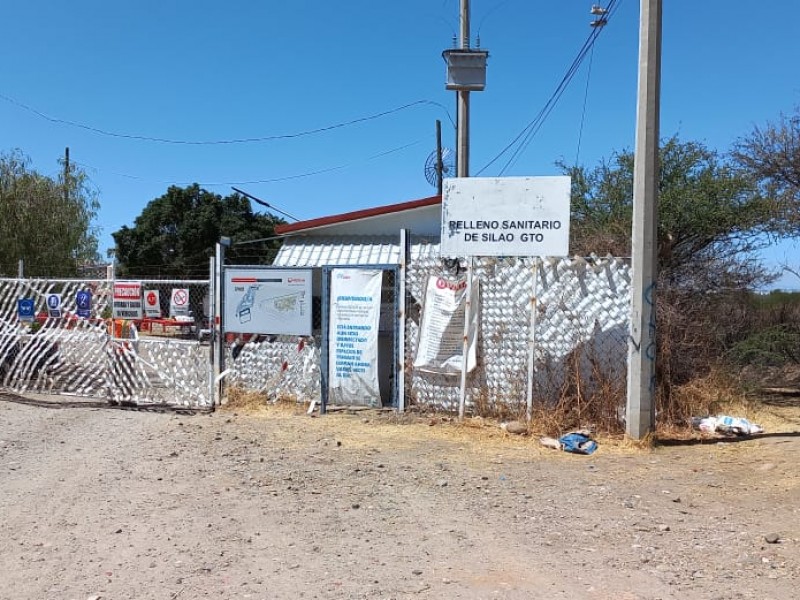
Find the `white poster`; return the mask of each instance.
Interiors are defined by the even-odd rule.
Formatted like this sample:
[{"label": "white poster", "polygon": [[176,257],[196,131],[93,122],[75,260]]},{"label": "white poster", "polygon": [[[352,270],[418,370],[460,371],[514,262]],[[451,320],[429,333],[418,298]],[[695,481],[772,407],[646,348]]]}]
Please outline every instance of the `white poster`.
[{"label": "white poster", "polygon": [[114,319],[141,319],[143,314],[142,291],[142,286],[141,282],[120,281],[115,281],[113,287],[113,307],[112,314]]},{"label": "white poster", "polygon": [[[419,370],[447,374],[460,374],[462,369],[467,282],[466,278],[451,279],[437,276],[429,276],[422,312],[417,353],[413,366]],[[476,365],[479,305],[479,286],[475,281],[472,287],[470,318],[468,337],[467,370],[472,371]]]},{"label": "white poster", "polygon": [[151,318],[160,319],[162,315],[160,305],[160,295],[159,290],[147,290],[144,294],[145,301],[144,310],[146,317]]},{"label": "white poster", "polygon": [[312,269],[286,269],[270,267],[254,268],[225,267],[223,324],[226,332],[295,335],[307,336],[312,334]]},{"label": "white poster", "polygon": [[334,269],[331,274],[329,343],[329,402],[340,404],[381,406],[378,375],[378,341],[381,295],[382,270]]}]

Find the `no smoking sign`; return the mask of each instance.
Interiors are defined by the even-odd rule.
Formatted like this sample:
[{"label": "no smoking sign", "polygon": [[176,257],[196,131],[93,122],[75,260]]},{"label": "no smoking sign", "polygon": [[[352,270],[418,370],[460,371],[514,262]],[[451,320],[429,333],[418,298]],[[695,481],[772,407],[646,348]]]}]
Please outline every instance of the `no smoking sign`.
[{"label": "no smoking sign", "polygon": [[175,289],[173,292],[173,302],[175,306],[185,306],[188,300],[188,290],[184,289]]},{"label": "no smoking sign", "polygon": [[171,316],[185,316],[189,314],[189,289],[185,288],[176,288],[172,290],[170,308]]}]

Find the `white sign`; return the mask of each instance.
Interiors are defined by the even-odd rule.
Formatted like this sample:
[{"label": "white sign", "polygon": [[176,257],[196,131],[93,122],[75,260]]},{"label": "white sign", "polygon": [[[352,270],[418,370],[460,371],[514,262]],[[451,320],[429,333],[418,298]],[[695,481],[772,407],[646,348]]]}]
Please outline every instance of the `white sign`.
[{"label": "white sign", "polygon": [[329,387],[330,401],[336,403],[381,406],[378,373],[378,341],[381,295],[382,270],[368,269],[334,269],[331,273],[331,315],[329,327]]},{"label": "white sign", "polygon": [[[447,374],[459,374],[462,370],[467,282],[466,278],[450,279],[438,276],[429,276],[420,326],[417,354],[413,366],[423,371]],[[470,306],[470,326],[468,336],[467,371],[472,371],[476,365],[479,305],[479,286],[476,281],[473,285]]]},{"label": "white sign", "polygon": [[112,315],[114,319],[141,319],[143,315],[142,296],[142,286],[141,282],[122,281],[114,281],[113,294]]},{"label": "white sign", "polygon": [[170,303],[170,317],[184,316],[188,316],[190,312],[190,306],[189,299],[190,297],[188,288],[179,288],[175,289],[172,289]]},{"label": "white sign", "polygon": [[62,298],[61,294],[55,293],[51,293],[47,295],[46,301],[48,313],[48,317],[57,318],[62,316]]},{"label": "white sign", "polygon": [[444,180],[441,231],[441,255],[450,257],[471,256],[564,256],[569,254],[570,178],[565,176],[546,177],[480,178],[454,178]]},{"label": "white sign", "polygon": [[146,317],[151,318],[160,319],[162,316],[160,304],[160,294],[159,290],[146,290],[144,293],[144,298],[145,302],[144,306],[144,310]]},{"label": "white sign", "polygon": [[296,270],[274,268],[252,269],[243,269],[232,267],[225,267],[224,301],[224,328],[226,332],[298,335],[312,335],[312,269]]}]

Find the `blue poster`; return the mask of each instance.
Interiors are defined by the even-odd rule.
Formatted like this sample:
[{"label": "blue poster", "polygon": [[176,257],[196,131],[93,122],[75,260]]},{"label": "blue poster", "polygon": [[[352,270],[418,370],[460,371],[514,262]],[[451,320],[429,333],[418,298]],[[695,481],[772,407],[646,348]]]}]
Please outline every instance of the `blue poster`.
[{"label": "blue poster", "polygon": [[48,310],[48,316],[52,318],[58,318],[62,316],[61,298],[61,294],[52,293],[47,295],[46,302]]},{"label": "blue poster", "polygon": [[89,318],[91,315],[91,299],[92,295],[90,290],[82,290],[77,292],[76,297],[76,311],[78,316],[82,318]]},{"label": "blue poster", "polygon": [[35,305],[33,299],[21,298],[23,299],[18,299],[18,316],[20,321],[24,321],[29,322],[33,321],[35,313]]}]

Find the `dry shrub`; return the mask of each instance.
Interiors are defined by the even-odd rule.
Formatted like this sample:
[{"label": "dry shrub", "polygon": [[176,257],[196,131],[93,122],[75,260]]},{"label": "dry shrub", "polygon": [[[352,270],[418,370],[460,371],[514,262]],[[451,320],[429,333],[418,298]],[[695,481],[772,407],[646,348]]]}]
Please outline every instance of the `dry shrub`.
[{"label": "dry shrub", "polygon": [[235,386],[226,388],[224,402],[220,409],[242,412],[258,412],[267,409],[285,409],[295,412],[304,412],[307,404],[296,396],[291,394],[282,394],[276,397],[265,391],[251,390]]},{"label": "dry shrub", "polygon": [[547,394],[533,405],[532,420],[536,428],[549,432],[562,432],[585,427],[608,434],[620,433],[624,427],[621,418],[625,402],[626,386],[625,373],[606,363],[595,346],[589,344],[581,344],[566,357],[563,368],[546,370],[543,375],[545,382],[540,386]]},{"label": "dry shrub", "polygon": [[262,410],[267,406],[268,401],[267,394],[263,392],[249,390],[238,387],[230,387],[226,389],[224,402],[220,408],[224,410],[251,412]]},{"label": "dry shrub", "polygon": [[718,414],[722,408],[746,401],[744,395],[737,381],[718,367],[704,377],[698,377],[682,385],[674,387],[671,394],[670,402],[661,404],[658,414],[659,424],[666,427],[673,426],[684,426],[691,417]]}]

